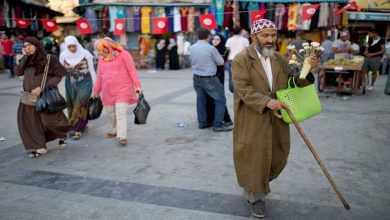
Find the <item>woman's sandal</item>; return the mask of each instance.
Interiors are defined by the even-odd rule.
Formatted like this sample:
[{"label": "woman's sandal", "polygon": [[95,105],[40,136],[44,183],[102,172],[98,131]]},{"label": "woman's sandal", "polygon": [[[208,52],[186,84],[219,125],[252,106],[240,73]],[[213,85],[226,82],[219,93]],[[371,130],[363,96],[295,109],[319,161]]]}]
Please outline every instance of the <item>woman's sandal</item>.
[{"label": "woman's sandal", "polygon": [[120,145],[127,145],[128,141],[127,143],[127,139],[120,139],[119,142]]},{"label": "woman's sandal", "polygon": [[67,144],[66,138],[62,138],[58,140],[60,141],[58,142],[60,149],[62,149],[66,148]]},{"label": "woman's sandal", "polygon": [[29,158],[35,158],[47,153],[48,152],[46,148],[42,148],[35,151],[33,151],[29,154]]}]

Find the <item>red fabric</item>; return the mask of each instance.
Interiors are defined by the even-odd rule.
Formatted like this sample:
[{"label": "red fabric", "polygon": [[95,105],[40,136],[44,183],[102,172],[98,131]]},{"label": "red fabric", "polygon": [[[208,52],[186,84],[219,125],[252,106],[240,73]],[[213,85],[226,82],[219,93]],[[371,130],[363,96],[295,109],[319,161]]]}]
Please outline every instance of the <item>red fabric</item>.
[{"label": "red fabric", "polygon": [[218,26],[216,22],[215,15],[213,14],[202,14],[204,15],[200,15],[199,18],[200,26],[211,30],[212,29],[216,29]]},{"label": "red fabric", "polygon": [[251,11],[250,14],[251,25],[255,20],[263,19],[266,13],[266,9],[262,10],[256,11]]},{"label": "red fabric", "polygon": [[223,27],[229,29],[233,28],[232,27],[232,23],[233,25],[232,21],[233,13],[232,15],[233,11],[232,4],[230,1],[226,1],[225,4],[224,12]]},{"label": "red fabric", "polygon": [[14,42],[8,39],[6,40],[2,40],[1,43],[1,47],[2,45],[4,52],[3,50],[3,55],[12,55],[12,50],[14,43]]},{"label": "red fabric", "polygon": [[351,2],[343,7],[339,9],[338,8],[335,12],[335,16],[336,14],[337,16],[344,12],[345,11],[349,9],[351,9],[356,10],[360,12],[361,10],[360,6],[354,1]]},{"label": "red fabric", "polygon": [[46,19],[41,19],[42,24],[44,25],[47,32],[52,32],[58,30],[58,27],[55,21],[54,20]]},{"label": "red fabric", "polygon": [[125,19],[114,19],[115,25],[114,31],[113,34],[116,35],[121,35],[125,34]]},{"label": "red fabric", "polygon": [[318,8],[319,8],[320,4],[313,4],[311,5],[303,6],[302,15],[302,19],[303,21],[308,20],[310,20],[315,13]]},{"label": "red fabric", "polygon": [[24,29],[30,26],[31,24],[31,22],[25,19],[19,18],[15,18],[16,26],[17,24],[18,28]]},{"label": "red fabric", "polygon": [[87,19],[78,19],[77,21],[76,19],[76,24],[80,33],[83,34],[89,34],[93,32],[91,27]]},{"label": "red fabric", "polygon": [[159,17],[154,19],[153,27],[154,31],[154,34],[163,34],[167,32],[168,32],[168,17]]}]

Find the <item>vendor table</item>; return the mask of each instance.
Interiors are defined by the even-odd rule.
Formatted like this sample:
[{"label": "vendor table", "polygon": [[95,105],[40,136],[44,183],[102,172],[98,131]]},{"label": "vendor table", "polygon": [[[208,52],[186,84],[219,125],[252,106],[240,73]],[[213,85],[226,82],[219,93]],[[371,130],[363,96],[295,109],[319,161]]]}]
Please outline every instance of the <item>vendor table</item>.
[{"label": "vendor table", "polygon": [[[319,91],[322,91],[328,89],[328,86],[326,80],[326,75],[329,74],[338,74],[338,79],[337,93],[341,95],[341,92],[345,92],[358,93],[360,84],[359,83],[361,75],[361,71],[362,65],[358,66],[339,66],[335,65],[323,64],[322,67],[322,71],[318,71],[318,87]],[[346,82],[342,80],[342,76],[345,74],[352,74],[352,86],[351,84],[352,90],[348,91],[344,91],[343,88],[345,84],[349,84],[349,82]],[[362,85],[362,92],[364,95],[366,90],[365,86],[366,82],[365,77],[364,77],[361,83]]]}]

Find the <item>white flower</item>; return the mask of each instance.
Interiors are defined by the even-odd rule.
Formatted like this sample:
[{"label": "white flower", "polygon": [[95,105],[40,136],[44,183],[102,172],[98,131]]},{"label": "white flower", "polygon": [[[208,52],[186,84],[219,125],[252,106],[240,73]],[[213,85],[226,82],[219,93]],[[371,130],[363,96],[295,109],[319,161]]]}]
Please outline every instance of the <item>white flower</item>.
[{"label": "white flower", "polygon": [[304,47],[308,47],[309,45],[310,44],[306,42],[301,45]]},{"label": "white flower", "polygon": [[295,54],[292,55],[292,60],[296,60],[297,59]]},{"label": "white flower", "polygon": [[311,42],[311,46],[314,48],[316,48],[320,46],[321,45],[317,42]]},{"label": "white flower", "polygon": [[305,50],[306,49],[301,49],[300,48],[299,53],[303,53]]},{"label": "white flower", "polygon": [[310,49],[310,47],[308,46],[304,46],[304,50],[306,50],[306,51]]}]

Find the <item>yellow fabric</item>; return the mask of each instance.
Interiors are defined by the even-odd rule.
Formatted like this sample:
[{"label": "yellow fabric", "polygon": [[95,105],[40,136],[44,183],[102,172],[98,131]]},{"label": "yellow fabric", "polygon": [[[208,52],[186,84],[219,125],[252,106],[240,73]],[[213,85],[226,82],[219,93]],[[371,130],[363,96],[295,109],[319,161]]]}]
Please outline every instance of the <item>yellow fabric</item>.
[{"label": "yellow fabric", "polygon": [[150,28],[151,14],[152,9],[149,7],[142,7],[141,10],[141,31],[143,34],[147,34],[151,32]]},{"label": "yellow fabric", "polygon": [[344,28],[348,28],[348,18],[347,11],[346,11],[342,13],[341,24],[342,27]]},{"label": "yellow fabric", "polygon": [[296,3],[292,3],[294,4],[290,4],[288,8],[288,29],[289,31],[294,30],[296,30],[297,21],[298,11],[298,4]]},{"label": "yellow fabric", "polygon": [[115,57],[119,55],[119,53],[123,51],[123,47],[119,44],[112,40],[111,38],[106,37],[102,39],[101,39],[96,42],[95,47],[97,51],[99,54],[104,53],[107,55],[102,58],[106,61],[110,61],[114,59]]}]

